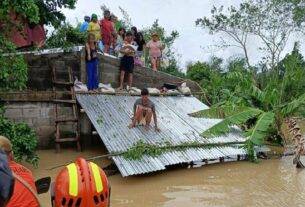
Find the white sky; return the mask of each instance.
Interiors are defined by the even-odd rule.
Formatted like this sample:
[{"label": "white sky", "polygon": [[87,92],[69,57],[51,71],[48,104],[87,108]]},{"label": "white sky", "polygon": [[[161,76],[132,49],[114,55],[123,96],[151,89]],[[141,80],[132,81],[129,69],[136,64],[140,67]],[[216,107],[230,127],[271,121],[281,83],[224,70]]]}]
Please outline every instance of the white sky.
[{"label": "white sky", "polygon": [[[149,26],[153,23],[155,19],[159,19],[159,23],[169,32],[172,30],[177,30],[181,35],[174,45],[178,53],[182,55],[181,59],[179,61],[182,66],[188,61],[207,60],[213,55],[227,59],[227,58],[241,54],[241,51],[237,48],[230,48],[223,50],[208,49],[210,45],[215,45],[219,39],[218,37],[209,35],[208,33],[209,32],[195,26],[195,21],[197,18],[210,15],[210,11],[213,5],[218,6],[222,5],[226,6],[235,5],[237,6],[242,0],[114,0],[78,0],[75,10],[64,10],[67,20],[73,24],[83,21],[83,16],[95,13],[102,16],[102,12],[100,6],[104,4],[115,14],[119,17],[121,17],[119,6],[126,10],[130,16],[134,25],[139,29]],[[252,57],[251,62],[254,63],[258,61],[260,56],[256,50],[257,44],[254,40],[249,40],[253,42],[250,46],[250,57]],[[287,47],[287,52],[291,51],[294,42],[292,41]]]}]

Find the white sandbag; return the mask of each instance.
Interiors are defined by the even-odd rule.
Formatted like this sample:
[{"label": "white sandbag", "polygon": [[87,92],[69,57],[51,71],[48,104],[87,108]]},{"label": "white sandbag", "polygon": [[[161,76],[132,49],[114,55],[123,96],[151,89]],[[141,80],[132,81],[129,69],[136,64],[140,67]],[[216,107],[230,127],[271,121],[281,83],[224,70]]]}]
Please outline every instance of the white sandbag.
[{"label": "white sandbag", "polygon": [[136,96],[140,96],[141,94],[141,90],[139,88],[135,87],[131,87],[130,89],[129,87],[129,94]]},{"label": "white sandbag", "polygon": [[187,87],[186,82],[184,82],[181,84],[182,85],[178,87],[179,92],[180,92],[184,95],[191,95],[191,91],[189,87]]},{"label": "white sandbag", "polygon": [[109,89],[105,88],[101,88],[100,90],[102,93],[109,94],[115,94],[115,89],[113,88],[107,88]]},{"label": "white sandbag", "polygon": [[107,89],[111,89],[112,88],[111,84],[107,84],[99,83],[98,87],[101,88]]},{"label": "white sandbag", "polygon": [[177,90],[169,89],[171,90],[167,90],[165,94],[171,96],[177,96],[182,94]]},{"label": "white sandbag", "polygon": [[102,93],[109,94],[115,94],[115,90],[116,89],[112,88],[111,84],[107,84],[99,83],[99,88]]},{"label": "white sandbag", "polygon": [[87,92],[88,90],[87,86],[80,81],[77,80],[79,79],[75,79],[74,84],[74,88],[75,92]]},{"label": "white sandbag", "polygon": [[187,87],[185,82],[183,83],[182,83],[180,87],[178,87],[179,92],[183,94],[184,95],[189,96],[187,95],[191,95],[191,91],[189,87]]},{"label": "white sandbag", "polygon": [[159,89],[155,88],[147,88],[147,90],[148,90],[150,95],[157,96],[155,95],[160,95],[160,93],[161,93]]}]

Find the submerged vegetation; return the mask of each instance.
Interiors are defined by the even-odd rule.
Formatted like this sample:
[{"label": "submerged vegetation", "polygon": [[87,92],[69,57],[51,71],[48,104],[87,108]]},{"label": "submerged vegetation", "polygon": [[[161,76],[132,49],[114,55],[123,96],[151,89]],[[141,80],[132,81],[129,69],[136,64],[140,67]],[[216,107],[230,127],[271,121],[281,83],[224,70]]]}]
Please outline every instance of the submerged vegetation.
[{"label": "submerged vegetation", "polygon": [[204,143],[193,141],[195,142],[188,142],[182,143],[178,145],[171,145],[169,142],[163,143],[159,145],[153,145],[146,143],[142,140],[140,140],[133,146],[125,152],[121,154],[127,159],[134,160],[138,160],[142,158],[143,156],[147,156],[156,157],[168,152],[174,151],[184,151],[188,149],[195,148],[206,149],[210,149],[216,147],[224,147],[228,146],[235,147],[240,147],[243,142],[239,142],[217,143]]}]

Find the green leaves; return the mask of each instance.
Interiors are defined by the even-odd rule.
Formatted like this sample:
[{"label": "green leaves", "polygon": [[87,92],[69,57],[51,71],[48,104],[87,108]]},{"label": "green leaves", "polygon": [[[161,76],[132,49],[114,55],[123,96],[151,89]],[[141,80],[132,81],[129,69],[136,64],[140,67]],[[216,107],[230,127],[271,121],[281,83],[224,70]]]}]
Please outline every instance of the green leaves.
[{"label": "green leaves", "polygon": [[1,1],[0,2],[0,22],[4,22],[3,21],[4,20],[8,21],[9,15],[11,11],[13,11],[17,13],[19,15],[27,19],[32,23],[38,23],[40,19],[39,18],[39,11],[37,6],[35,2],[35,0],[25,0],[27,1],[21,0],[13,0],[15,1],[9,0],[3,0]]},{"label": "green leaves", "polygon": [[291,102],[281,106],[281,110],[280,111],[282,116],[285,117],[289,117],[287,116],[292,115],[298,111],[301,107],[305,105],[305,94],[302,95],[298,98],[292,101]]},{"label": "green leaves", "polygon": [[0,91],[3,90],[21,90],[26,88],[26,86],[28,78],[28,70],[27,65],[22,55],[2,56],[0,53]]},{"label": "green leaves", "polygon": [[217,107],[217,106],[204,110],[200,111],[190,114],[189,115],[193,117],[202,118],[216,118],[221,119],[230,116],[239,112],[245,111],[245,110],[250,108],[248,107],[240,106],[236,106],[232,104],[231,106],[221,106]]},{"label": "green leaves", "polygon": [[71,25],[67,23],[65,23],[57,28],[46,41],[46,47],[49,48],[64,48],[62,49],[67,50],[70,48],[74,46],[84,45],[86,41],[87,34],[85,33],[80,32],[79,27],[79,26],[75,28]]},{"label": "green leaves", "polygon": [[169,152],[174,150],[177,151],[184,151],[190,148],[210,149],[216,147],[238,147],[242,144],[244,144],[243,142],[239,142],[209,143],[201,143],[196,141],[192,142],[187,142],[181,143],[178,145],[171,145],[169,142],[161,143],[157,145],[153,145],[146,143],[142,140],[139,140],[138,142],[125,152],[117,153],[124,156],[124,158],[131,160],[137,160],[142,159],[142,157],[146,155],[147,156],[156,157],[164,153]]},{"label": "green leaves", "polygon": [[35,152],[37,147],[37,138],[35,132],[29,126],[24,123],[14,123],[10,121],[3,116],[3,114],[0,114],[0,135],[4,136],[11,140],[13,146],[14,158],[18,161],[22,161],[24,160],[36,166],[38,163],[38,157]]},{"label": "green leaves", "polygon": [[234,125],[238,125],[246,123],[249,119],[254,118],[264,112],[260,110],[254,108],[250,108],[240,112],[226,118],[220,122],[209,129],[202,133],[202,136],[207,137],[213,137],[218,136],[222,134],[227,133],[230,131],[230,127]]},{"label": "green leaves", "polygon": [[245,135],[253,144],[258,145],[262,145],[264,140],[269,134],[269,130],[271,126],[275,124],[275,114],[272,112],[263,112],[258,118],[254,127],[246,132]]},{"label": "green leaves", "polygon": [[126,152],[123,154],[126,159],[134,160],[138,160],[142,158],[143,155],[148,155],[154,157],[158,156],[162,154],[162,150],[160,147],[152,145],[143,142],[145,141],[141,140],[140,140]]}]

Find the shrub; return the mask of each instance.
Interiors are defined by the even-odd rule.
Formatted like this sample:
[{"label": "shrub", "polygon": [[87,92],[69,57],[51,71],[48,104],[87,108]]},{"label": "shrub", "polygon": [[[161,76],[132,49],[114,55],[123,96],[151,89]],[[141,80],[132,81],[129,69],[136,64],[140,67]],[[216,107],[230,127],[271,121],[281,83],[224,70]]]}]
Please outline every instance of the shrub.
[{"label": "shrub", "polygon": [[23,123],[15,123],[11,121],[4,117],[4,107],[0,108],[0,135],[4,136],[11,140],[13,146],[14,158],[19,162],[24,160],[25,161],[37,166],[38,162],[38,157],[35,152],[35,151],[37,147],[37,138],[35,133],[27,124]]}]

